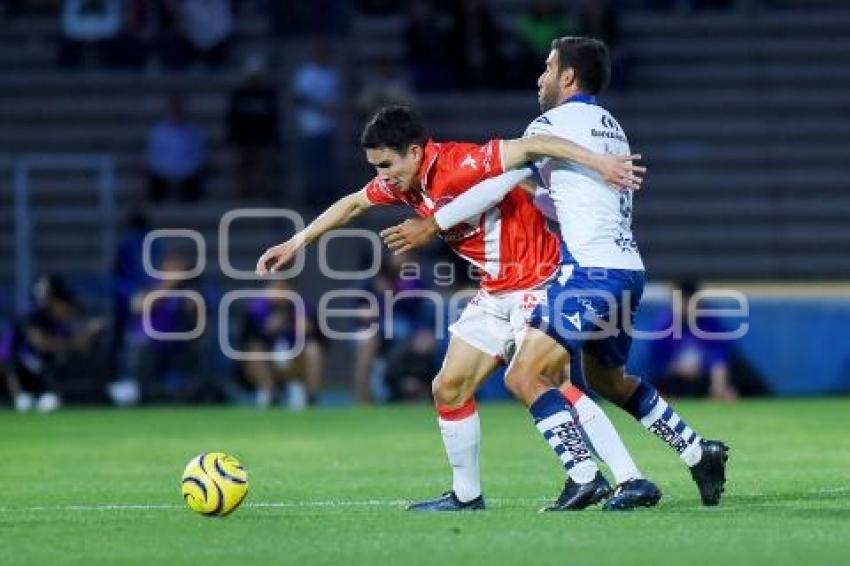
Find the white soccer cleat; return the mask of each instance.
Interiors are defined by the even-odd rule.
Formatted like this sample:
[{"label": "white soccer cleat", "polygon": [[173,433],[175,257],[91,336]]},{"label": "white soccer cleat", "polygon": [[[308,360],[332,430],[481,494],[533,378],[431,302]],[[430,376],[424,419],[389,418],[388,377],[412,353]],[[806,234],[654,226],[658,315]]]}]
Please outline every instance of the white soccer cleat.
[{"label": "white soccer cleat", "polygon": [[55,411],[61,407],[61,400],[59,396],[52,392],[48,392],[41,395],[36,402],[36,411],[40,413],[49,413]]},{"label": "white soccer cleat", "polygon": [[29,393],[25,392],[21,392],[16,395],[14,399],[14,405],[16,412],[23,413],[31,411],[34,407],[35,401],[34,397]]},{"label": "white soccer cleat", "polygon": [[306,388],[303,383],[299,382],[294,381],[287,383],[287,408],[291,410],[298,411],[304,410],[308,404],[308,397]]}]

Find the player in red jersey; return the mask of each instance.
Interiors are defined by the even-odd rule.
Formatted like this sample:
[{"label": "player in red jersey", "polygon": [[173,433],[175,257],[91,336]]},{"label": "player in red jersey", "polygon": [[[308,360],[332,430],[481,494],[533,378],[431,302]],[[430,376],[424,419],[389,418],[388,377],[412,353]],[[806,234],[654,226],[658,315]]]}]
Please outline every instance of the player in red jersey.
[{"label": "player in red jersey", "polygon": [[[410,506],[416,510],[455,510],[483,508],[478,468],[480,425],[473,395],[480,383],[499,365],[536,303],[545,297],[543,286],[554,274],[560,262],[559,238],[547,230],[545,218],[536,210],[528,193],[518,186],[499,205],[441,235],[452,250],[482,270],[481,290],[450,329],[452,336],[443,366],[433,382],[433,391],[446,452],[453,469],[453,490],[436,499]],[[639,187],[642,168],[632,163],[639,156],[610,156],[591,153],[566,140],[547,135],[511,140],[492,140],[484,144],[431,141],[418,117],[405,107],[389,107],[378,112],[366,126],[361,140],[368,162],[377,169],[377,176],[362,189],[338,200],[308,226],[286,242],[268,249],[258,260],[257,273],[263,275],[280,268],[308,244],[331,229],[342,226],[372,206],[402,204],[412,207],[419,216],[427,217],[478,182],[521,165],[538,156],[548,156],[581,164],[598,172],[608,183],[633,188]],[[585,430],[602,457],[621,479],[641,476],[604,413],[574,387],[565,393],[583,419],[594,423]],[[562,368],[551,368],[553,384],[559,384]]]}]

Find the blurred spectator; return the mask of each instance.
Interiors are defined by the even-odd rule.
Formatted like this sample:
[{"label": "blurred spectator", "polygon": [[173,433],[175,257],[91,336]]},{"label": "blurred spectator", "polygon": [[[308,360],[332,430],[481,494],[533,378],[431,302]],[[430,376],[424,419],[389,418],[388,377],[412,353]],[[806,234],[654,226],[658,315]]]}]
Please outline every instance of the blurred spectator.
[{"label": "blurred spectator", "polygon": [[59,49],[59,65],[73,67],[80,66],[88,58],[95,58],[98,62],[105,61],[109,53],[108,47],[111,40],[116,39],[122,28],[123,19],[122,0],[65,0],[62,12],[62,36]]},{"label": "blurred spectator", "polygon": [[449,37],[449,46],[458,79],[459,86],[466,88],[483,88],[500,86],[502,75],[500,51],[500,33],[494,22],[493,16],[483,0],[459,0],[452,4],[452,25]]},{"label": "blurred spectator", "polygon": [[240,197],[269,199],[271,195],[270,187],[275,156],[275,148],[279,138],[278,129],[279,116],[278,105],[278,94],[276,88],[266,80],[265,60],[260,55],[251,55],[246,59],[244,67],[245,79],[229,96],[226,120],[227,139],[234,146],[237,154],[237,176],[236,183]]},{"label": "blurred spectator", "polygon": [[559,5],[550,0],[538,0],[533,3],[528,11],[520,16],[516,32],[523,45],[535,63],[536,67],[542,70],[543,64],[551,48],[552,39],[569,35],[579,35],[582,29],[581,19],[578,12],[571,3],[564,6]]},{"label": "blurred spectator", "polygon": [[179,5],[180,26],[183,36],[187,39],[193,58],[212,66],[220,66],[225,60],[234,25],[232,8],[230,0],[180,0]]},{"label": "blurred spectator", "polygon": [[[204,388],[204,378],[206,374],[203,336],[189,340],[160,339],[148,334],[144,326],[143,317],[148,295],[155,291],[169,292],[194,289],[198,282],[176,279],[190,267],[182,254],[169,251],[158,268],[163,274],[163,279],[154,281],[145,289],[138,291],[133,297],[131,305],[134,321],[127,337],[126,368],[119,381],[110,384],[108,391],[113,401],[120,405],[131,405],[141,400],[157,402],[167,401],[188,402],[202,400],[208,393]],[[167,295],[158,297],[150,297],[147,306],[151,329],[159,333],[177,334],[190,332],[197,328],[199,317],[206,315],[198,311],[199,304],[194,300],[185,296]]]},{"label": "blurred spectator", "polygon": [[413,0],[408,3],[405,37],[406,63],[413,73],[414,84],[418,92],[437,91],[452,87],[455,83],[452,65],[453,58],[450,51],[449,32],[451,25],[451,18],[446,14],[437,10],[430,0]]},{"label": "blurred spectator", "polygon": [[26,412],[34,409],[39,412],[51,412],[61,407],[61,392],[71,375],[73,362],[88,355],[94,338],[105,327],[102,319],[83,320],[73,294],[62,279],[52,276],[39,279],[34,286],[35,309],[14,328],[12,344],[12,369],[7,381],[17,411]]},{"label": "blurred spectator", "polygon": [[205,134],[199,126],[186,120],[184,102],[182,96],[174,94],[167,99],[167,109],[165,117],[151,128],[148,139],[147,155],[149,182],[149,199],[154,202],[160,202],[170,193],[176,192],[181,200],[190,201],[198,199],[203,191],[203,182],[204,170],[207,160]]},{"label": "blurred spectator", "polygon": [[[400,293],[421,291],[425,288],[419,269],[420,264],[413,253],[393,255],[383,259],[379,273],[365,285],[365,289],[377,299],[378,310],[375,316],[365,314],[360,317],[359,326],[364,331],[363,338],[355,343],[354,389],[357,402],[366,404],[376,398],[383,399],[386,395],[385,371],[386,367],[385,353],[389,350],[394,342],[403,342],[411,336],[415,328],[433,320],[433,313],[429,303],[420,296],[396,299]],[[378,331],[371,337],[366,331],[377,324]]]},{"label": "blurred spectator", "polygon": [[334,137],[337,126],[336,114],[340,96],[339,73],[333,63],[329,46],[320,42],[314,49],[312,58],[299,66],[295,71],[293,82],[293,91],[295,102],[296,123],[306,204],[314,208],[320,208],[333,201],[338,190],[334,146]]},{"label": "blurred spectator", "polygon": [[399,343],[391,350],[388,356],[385,382],[388,390],[388,401],[393,402],[408,402],[423,401],[431,399],[431,383],[440,368],[437,349],[437,342],[433,329],[423,327],[416,330],[410,338]]},{"label": "blurred spectator", "polygon": [[[684,280],[673,293],[673,301],[681,300],[678,308],[671,308],[661,316],[656,329],[682,328],[681,338],[676,338],[674,333],[651,343],[653,380],[659,390],[673,397],[709,397],[719,400],[731,401],[737,399],[738,393],[733,385],[730,370],[732,343],[727,340],[712,340],[696,335],[689,321],[698,305],[692,299],[698,288],[695,282]],[[698,328],[704,332],[717,333],[723,330],[722,320],[706,314],[700,314],[697,320]]]},{"label": "blurred spectator", "polygon": [[[118,243],[113,271],[114,281],[113,312],[113,332],[111,353],[111,375],[116,375],[122,365],[121,356],[124,350],[125,340],[132,314],[131,303],[136,293],[151,285],[152,279],[144,269],[143,244],[147,235],[151,230],[150,219],[141,211],[133,211],[129,216],[125,230]],[[162,257],[161,239],[157,239],[152,242],[149,260],[152,266],[160,265]]]},{"label": "blurred spectator", "polygon": [[413,96],[409,82],[403,72],[393,60],[386,56],[381,56],[372,62],[362,77],[362,85],[357,97],[357,108],[365,121],[381,108],[394,105],[410,106],[413,101]]},{"label": "blurred spectator", "polygon": [[162,29],[158,47],[163,65],[168,68],[184,68],[197,62],[216,67],[225,63],[234,27],[232,4],[229,0],[158,0],[161,10],[160,16]]},{"label": "blurred spectator", "polygon": [[[286,386],[286,403],[289,408],[297,410],[316,402],[321,391],[324,370],[325,348],[322,338],[318,333],[314,317],[308,312],[305,319],[298,319],[298,314],[291,300],[281,297],[263,297],[252,300],[245,316],[242,334],[242,350],[250,353],[282,356],[277,360],[242,361],[242,378],[256,390],[256,404],[261,407],[267,407],[276,402],[281,387]],[[271,280],[265,288],[269,291],[293,291],[292,286],[285,280]],[[298,333],[303,333],[304,347],[300,354],[292,358],[284,355],[297,345]]]}]

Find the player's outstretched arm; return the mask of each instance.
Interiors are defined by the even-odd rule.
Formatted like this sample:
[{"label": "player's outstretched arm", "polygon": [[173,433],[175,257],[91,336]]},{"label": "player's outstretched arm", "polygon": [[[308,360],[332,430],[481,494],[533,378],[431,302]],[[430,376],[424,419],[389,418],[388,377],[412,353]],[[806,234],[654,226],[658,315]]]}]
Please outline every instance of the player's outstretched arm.
[{"label": "player's outstretched arm", "polygon": [[607,183],[628,189],[639,190],[642,180],[642,175],[646,172],[646,168],[635,164],[642,156],[637,154],[633,155],[619,156],[594,153],[569,140],[546,134],[538,134],[527,137],[502,141],[502,157],[505,170],[513,169],[541,157],[549,157],[563,161],[569,161],[586,166],[598,172]]},{"label": "player's outstretched arm", "polygon": [[409,219],[397,225],[384,230],[380,234],[387,246],[397,255],[425,245],[442,230],[446,230],[466,219],[480,214],[502,200],[508,192],[534,174],[530,167],[507,172],[480,182],[457,197],[451,202],[437,211],[433,217]]},{"label": "player's outstretched arm", "polygon": [[367,197],[364,189],[346,196],[340,199],[330,206],[307,226],[287,241],[267,249],[258,260],[256,268],[256,274],[261,276],[276,271],[293,259],[298,252],[323,234],[333,229],[348,223],[372,205]]}]

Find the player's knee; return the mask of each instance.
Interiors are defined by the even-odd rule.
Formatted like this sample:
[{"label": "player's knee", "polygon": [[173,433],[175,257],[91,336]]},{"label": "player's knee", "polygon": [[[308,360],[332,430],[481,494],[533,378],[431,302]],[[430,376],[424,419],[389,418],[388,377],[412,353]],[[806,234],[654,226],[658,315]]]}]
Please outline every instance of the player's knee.
[{"label": "player's knee", "polygon": [[449,372],[440,371],[436,377],[432,382],[432,392],[435,402],[440,405],[451,407],[457,406],[463,404],[467,399],[465,383],[466,380],[463,376]]},{"label": "player's knee", "polygon": [[541,392],[548,388],[540,379],[538,375],[524,371],[523,368],[512,365],[505,375],[505,384],[509,391],[519,400],[528,406],[539,396]]}]

